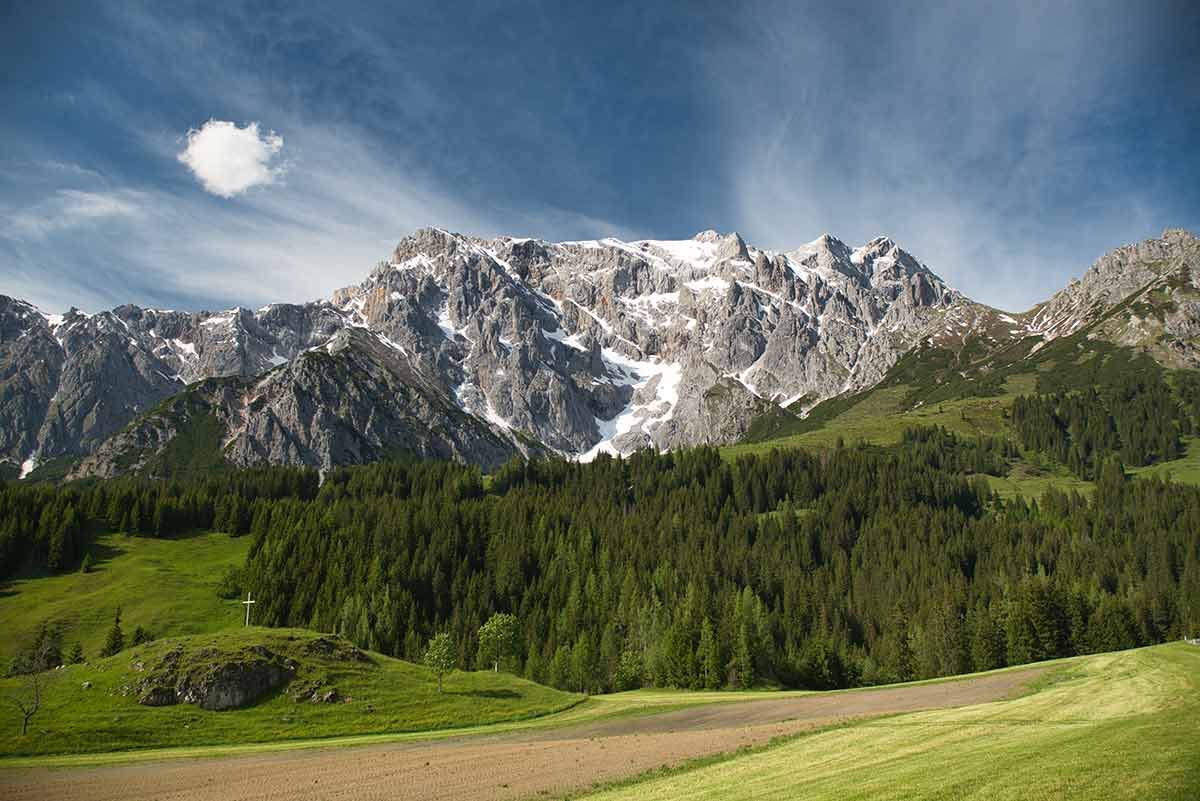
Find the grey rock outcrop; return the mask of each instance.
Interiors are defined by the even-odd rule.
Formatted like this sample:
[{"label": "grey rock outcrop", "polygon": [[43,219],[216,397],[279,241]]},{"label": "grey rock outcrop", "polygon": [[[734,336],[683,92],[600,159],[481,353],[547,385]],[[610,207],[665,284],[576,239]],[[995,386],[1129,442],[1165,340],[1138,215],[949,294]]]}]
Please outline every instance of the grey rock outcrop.
[{"label": "grey rock outcrop", "polygon": [[1200,239],[1183,229],[1167,229],[1161,237],[1120,247],[1102,257],[1077,280],[1025,315],[1029,331],[1048,340],[1086,330],[1088,335],[1143,350],[1169,366],[1183,368],[1200,368]]},{"label": "grey rock outcrop", "polygon": [[187,702],[209,711],[221,711],[245,707],[261,699],[290,681],[296,670],[295,664],[280,657],[263,646],[254,646],[238,658],[218,658],[187,667],[181,667],[182,650],[177,649],[167,653],[138,686],[138,703],[148,706],[166,706]]}]

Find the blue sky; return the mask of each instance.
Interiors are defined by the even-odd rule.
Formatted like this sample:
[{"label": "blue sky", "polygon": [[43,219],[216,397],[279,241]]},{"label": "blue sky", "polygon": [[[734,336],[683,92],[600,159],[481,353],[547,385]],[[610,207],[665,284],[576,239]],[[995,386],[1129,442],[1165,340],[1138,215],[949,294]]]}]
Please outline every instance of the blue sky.
[{"label": "blue sky", "polygon": [[401,236],[425,224],[467,232],[569,239],[605,236],[683,238],[705,228],[737,230],[759,247],[791,248],[827,231],[853,244],[887,233],[962,291],[982,301],[1018,311],[1052,293],[1108,249],[1179,225],[1200,232],[1200,11],[1193,2],[1075,3],[500,3],[323,3],[8,3],[0,13],[0,290],[58,312],[73,304],[92,311],[126,302],[188,309],[316,298],[361,279]]}]

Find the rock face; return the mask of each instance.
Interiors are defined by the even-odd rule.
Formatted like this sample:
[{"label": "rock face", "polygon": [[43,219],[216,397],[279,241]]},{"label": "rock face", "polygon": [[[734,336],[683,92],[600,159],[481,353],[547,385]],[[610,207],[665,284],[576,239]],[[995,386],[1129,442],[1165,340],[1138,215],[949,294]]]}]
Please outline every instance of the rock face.
[{"label": "rock face", "polygon": [[247,706],[264,697],[289,681],[295,672],[295,665],[284,660],[263,646],[253,646],[247,654],[234,659],[220,659],[184,670],[180,666],[182,652],[178,649],[168,652],[139,687],[138,703],[149,706],[165,706],[180,703],[190,703],[210,711],[222,711]]},{"label": "rock face", "polygon": [[1200,239],[1182,229],[1167,229],[1160,238],[1120,247],[1099,259],[1081,278],[1033,309],[1027,316],[1030,331],[1049,339],[1070,334],[1093,325],[1093,334],[1117,344],[1140,348],[1172,367],[1200,368]]},{"label": "rock face", "polygon": [[513,455],[549,449],[572,457],[737,440],[758,414],[796,403],[806,408],[826,398],[871,386],[918,343],[958,341],[977,333],[997,342],[1037,335],[1047,340],[1092,324],[1134,292],[1168,292],[1149,323],[1143,315],[1104,334],[1122,342],[1154,343],[1163,357],[1189,363],[1200,324],[1200,294],[1193,291],[1198,241],[1185,231],[1113,252],[1057,296],[1022,315],[1007,315],[964,298],[887,237],[853,248],[828,235],[792,251],[772,252],[749,245],[737,235],[706,231],[689,240],[547,242],[506,237],[486,240],[425,228],[402,240],[361,284],[339,290],[327,301],[200,314],[122,307],[98,314],[45,315],[24,302],[0,297],[0,455],[28,472],[39,462],[61,456],[81,457],[75,475],[110,475],[151,465],[189,425],[209,425],[220,458],[237,465],[280,463],[320,467],[371,460],[398,450],[494,466]]}]

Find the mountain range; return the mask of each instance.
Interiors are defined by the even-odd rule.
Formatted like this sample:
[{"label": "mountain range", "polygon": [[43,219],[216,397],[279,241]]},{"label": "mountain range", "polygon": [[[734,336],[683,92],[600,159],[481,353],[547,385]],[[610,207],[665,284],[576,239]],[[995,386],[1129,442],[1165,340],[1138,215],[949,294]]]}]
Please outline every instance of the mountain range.
[{"label": "mountain range", "polygon": [[789,252],[756,248],[734,233],[703,232],[686,241],[607,239],[557,243],[509,237],[485,240],[429,227],[406,237],[360,284],[336,290],[328,300],[209,312],[168,311],[126,305],[94,314],[49,314],[22,300],[0,295],[0,454],[22,477],[158,474],[231,465],[292,464],[323,468],[402,455],[449,458],[491,469],[517,454],[555,453],[586,460],[599,454],[737,442],[761,418],[801,416],[823,401],[876,386],[905,355],[968,351],[985,372],[990,359],[1023,358],[1056,339],[1081,334],[1144,352],[1170,368],[1200,366],[1200,240],[1182,229],[1110,252],[1059,293],[1021,314],[1004,312],[966,298],[892,240],[882,236],[854,249],[829,234]]}]

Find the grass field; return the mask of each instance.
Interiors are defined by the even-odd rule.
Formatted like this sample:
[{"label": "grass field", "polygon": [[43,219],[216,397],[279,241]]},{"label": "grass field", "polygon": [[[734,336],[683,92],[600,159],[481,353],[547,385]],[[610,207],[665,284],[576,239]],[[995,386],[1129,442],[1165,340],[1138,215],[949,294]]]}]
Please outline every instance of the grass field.
[{"label": "grass field", "polygon": [[[445,678],[444,693],[438,693],[435,675],[425,667],[372,653],[365,663],[310,654],[305,645],[321,636],[310,631],[251,627],[153,642],[126,650],[113,657],[48,673],[43,708],[33,720],[29,736],[19,736],[20,719],[12,706],[0,709],[0,756],[84,753],[130,749],[270,742],[362,734],[425,731],[454,727],[469,727],[529,718],[567,709],[583,699],[503,673],[455,672]],[[187,660],[204,665],[254,645],[264,645],[275,653],[295,659],[300,666],[290,685],[334,688],[350,702],[324,703],[293,699],[286,688],[244,709],[214,713],[189,704],[155,707],[139,705],[134,687],[169,650],[182,645]],[[19,691],[19,679],[0,679],[0,696]]]},{"label": "grass field", "polygon": [[762,452],[777,447],[801,447],[816,448],[833,446],[840,437],[848,445],[862,441],[884,445],[897,443],[906,427],[939,425],[964,436],[1004,434],[1009,430],[1004,414],[1014,397],[1025,389],[1025,384],[1013,379],[1003,395],[992,397],[975,397],[937,402],[908,409],[903,403],[911,389],[905,385],[879,388],[869,393],[852,406],[813,430],[763,441],[742,443],[721,449],[729,459],[742,454]]},{"label": "grass field", "polygon": [[1196,738],[1200,705],[1200,647],[1177,643],[1152,648],[1081,658],[1050,677],[1037,691],[1013,700],[870,720],[800,737],[752,753],[587,795],[588,801],[624,801],[628,799],[946,799],[989,799],[1023,801],[1058,799],[1170,801],[1196,798],[1200,782],[1200,738]]},{"label": "grass field", "polygon": [[219,533],[199,533],[168,539],[133,538],[118,534],[101,534],[90,548],[94,565],[91,573],[27,576],[0,584],[0,667],[31,640],[39,624],[46,621],[59,625],[64,634],[64,652],[79,640],[87,657],[97,656],[117,606],[122,607],[124,628],[128,637],[139,624],[156,636],[174,636],[214,631],[237,624],[243,613],[240,604],[217,597],[217,585],[227,566],[242,564],[250,544],[249,538],[235,538]]}]

